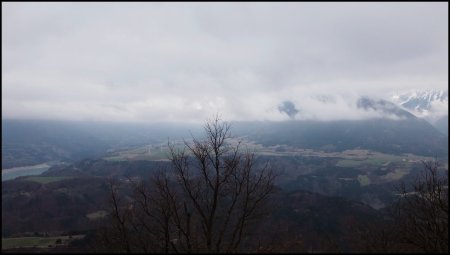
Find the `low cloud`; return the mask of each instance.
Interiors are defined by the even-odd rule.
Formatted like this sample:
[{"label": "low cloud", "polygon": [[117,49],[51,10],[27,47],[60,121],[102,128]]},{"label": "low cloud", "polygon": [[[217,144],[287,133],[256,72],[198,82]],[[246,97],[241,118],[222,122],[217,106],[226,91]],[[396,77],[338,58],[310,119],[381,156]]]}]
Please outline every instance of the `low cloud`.
[{"label": "low cloud", "polygon": [[[89,119],[120,121],[202,121],[220,111],[225,119],[233,120],[344,119],[366,118],[367,114],[357,109],[354,102],[362,95],[383,97],[394,90],[430,87],[440,89],[448,87],[448,3],[239,3],[14,3],[2,3],[2,117],[7,118]],[[283,102],[290,102],[295,106],[283,105]]]}]

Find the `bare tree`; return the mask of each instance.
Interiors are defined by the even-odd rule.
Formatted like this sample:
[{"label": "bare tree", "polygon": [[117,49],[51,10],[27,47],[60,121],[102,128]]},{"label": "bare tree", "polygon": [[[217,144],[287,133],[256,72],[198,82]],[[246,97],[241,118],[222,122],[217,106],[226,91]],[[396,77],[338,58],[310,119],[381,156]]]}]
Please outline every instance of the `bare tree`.
[{"label": "bare tree", "polygon": [[423,252],[427,252],[439,253],[448,252],[448,175],[440,175],[438,170],[439,164],[435,159],[435,161],[423,162],[424,169],[409,188],[403,183],[400,187],[401,198],[395,208],[395,212],[399,241],[409,245]]},{"label": "bare tree", "polygon": [[160,171],[152,177],[149,183],[130,181],[133,192],[132,197],[128,204],[120,206],[116,188],[111,183],[111,217],[114,236],[122,240],[116,242],[124,252],[235,252],[239,251],[245,239],[249,237],[250,228],[269,212],[268,203],[270,195],[275,191],[274,182],[276,175],[268,163],[260,168],[255,167],[255,154],[240,152],[241,142],[233,139],[230,133],[230,124],[223,122],[217,116],[212,120],[207,122],[204,127],[205,137],[201,140],[193,138],[192,142],[185,141],[181,149],[169,143],[169,155],[173,168],[166,171]]},{"label": "bare tree", "polygon": [[[188,249],[195,247],[197,251],[214,252],[237,252],[247,232],[249,225],[263,216],[265,212],[265,206],[270,194],[274,191],[274,185],[275,173],[267,163],[262,169],[255,169],[255,154],[239,152],[241,143],[231,144],[230,124],[223,122],[216,116],[214,120],[207,122],[204,127],[205,137],[202,141],[194,138],[192,143],[184,142],[184,149],[177,149],[174,145],[170,145],[170,158],[174,167],[174,175],[180,187],[183,210],[176,210],[184,213],[187,218],[186,224],[177,224],[176,226],[180,232],[185,233],[181,241]],[[196,239],[194,244],[192,239],[194,232]]]},{"label": "bare tree", "polygon": [[[129,253],[142,252],[147,253],[152,252],[163,253],[167,253],[173,250],[172,243],[174,213],[177,213],[175,204],[177,200],[174,193],[169,187],[169,180],[163,171],[155,172],[153,177],[147,182],[136,180],[129,177],[120,181],[116,179],[109,179],[109,186],[110,193],[109,200],[109,216],[105,221],[105,225],[99,230],[98,237],[100,251],[111,252],[124,252]],[[129,194],[129,196],[120,195],[119,187],[122,187],[122,193]],[[125,189],[130,189],[129,193]]]},{"label": "bare tree", "polygon": [[423,161],[424,168],[415,178],[411,183],[407,184],[403,182],[395,188],[400,197],[387,212],[385,219],[381,222],[368,222],[366,226],[362,227],[355,227],[354,231],[359,238],[355,243],[357,245],[360,252],[375,253],[392,253],[390,252],[402,253],[420,252],[427,253],[448,253],[448,176],[439,172],[439,164],[437,160],[432,161]]},{"label": "bare tree", "polygon": [[99,232],[99,251],[110,251],[125,252],[129,253],[132,251],[132,247],[130,243],[131,238],[130,237],[129,225],[131,218],[131,209],[128,203],[125,203],[119,194],[118,189],[118,185],[117,180],[110,178],[108,180],[108,186],[110,194],[109,197],[109,208],[108,225],[101,228]]}]

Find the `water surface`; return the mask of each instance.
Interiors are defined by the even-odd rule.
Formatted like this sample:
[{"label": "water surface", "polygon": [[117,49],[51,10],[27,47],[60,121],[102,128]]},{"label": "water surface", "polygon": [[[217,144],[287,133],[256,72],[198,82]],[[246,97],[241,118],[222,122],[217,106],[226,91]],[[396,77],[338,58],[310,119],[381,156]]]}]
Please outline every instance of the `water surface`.
[{"label": "water surface", "polygon": [[46,163],[42,163],[44,164],[41,164],[29,166],[18,167],[6,169],[2,169],[2,182],[8,180],[14,179],[20,176],[37,175],[39,175],[49,169],[51,166]]}]

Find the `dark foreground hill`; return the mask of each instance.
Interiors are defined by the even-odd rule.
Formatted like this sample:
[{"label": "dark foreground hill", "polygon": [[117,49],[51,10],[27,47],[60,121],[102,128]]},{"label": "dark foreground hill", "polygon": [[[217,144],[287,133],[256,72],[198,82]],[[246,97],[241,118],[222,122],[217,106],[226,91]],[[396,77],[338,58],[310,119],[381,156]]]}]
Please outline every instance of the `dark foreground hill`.
[{"label": "dark foreground hill", "polygon": [[[2,236],[8,237],[25,233],[81,233],[93,230],[104,224],[103,220],[108,210],[108,186],[106,178],[88,176],[82,177],[51,179],[56,177],[24,177],[4,182],[2,189]],[[269,248],[287,252],[292,251],[304,251],[325,249],[325,243],[331,240],[339,245],[339,250],[352,250],[352,228],[362,227],[366,221],[376,221],[380,219],[379,213],[375,210],[364,204],[336,197],[328,197],[301,190],[286,192],[280,190],[273,198],[274,205],[272,214],[264,220],[264,224],[254,230],[246,246],[250,250],[256,250],[260,248]],[[127,188],[127,183],[124,179],[120,184],[121,190],[126,194],[130,192]],[[258,247],[257,239],[264,243],[263,247]]]},{"label": "dark foreground hill", "polygon": [[95,226],[89,216],[90,213],[97,213],[105,207],[107,203],[107,183],[105,178],[91,177],[68,178],[60,177],[22,177],[18,179],[2,182],[2,236],[6,237],[11,235],[29,232],[50,233],[57,233],[90,229]]}]

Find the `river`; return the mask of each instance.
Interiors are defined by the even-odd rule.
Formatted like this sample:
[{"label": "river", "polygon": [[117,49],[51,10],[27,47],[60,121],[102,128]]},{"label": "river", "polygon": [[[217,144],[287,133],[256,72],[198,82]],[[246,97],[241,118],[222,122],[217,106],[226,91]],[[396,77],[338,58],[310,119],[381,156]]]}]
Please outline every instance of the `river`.
[{"label": "river", "polygon": [[52,166],[46,163],[42,164],[35,165],[29,166],[17,167],[6,169],[2,169],[2,182],[8,180],[14,179],[17,177],[22,176],[35,175],[39,175],[47,170]]}]

